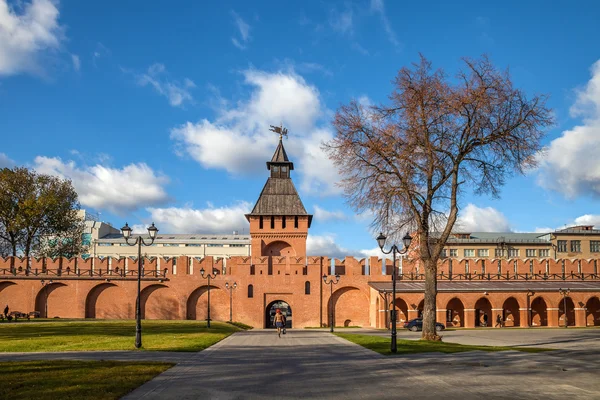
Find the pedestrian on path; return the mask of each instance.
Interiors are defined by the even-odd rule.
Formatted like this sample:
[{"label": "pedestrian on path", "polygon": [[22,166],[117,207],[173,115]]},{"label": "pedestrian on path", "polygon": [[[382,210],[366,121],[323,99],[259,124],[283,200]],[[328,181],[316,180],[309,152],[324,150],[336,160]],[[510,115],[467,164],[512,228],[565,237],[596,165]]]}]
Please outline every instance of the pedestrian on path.
[{"label": "pedestrian on path", "polygon": [[281,337],[281,332],[284,325],[284,322],[285,318],[282,313],[280,309],[277,309],[274,318],[274,323],[277,329],[278,336]]},{"label": "pedestrian on path", "polygon": [[503,323],[502,325],[502,317],[498,314],[496,319],[496,323],[495,327],[502,327]]}]

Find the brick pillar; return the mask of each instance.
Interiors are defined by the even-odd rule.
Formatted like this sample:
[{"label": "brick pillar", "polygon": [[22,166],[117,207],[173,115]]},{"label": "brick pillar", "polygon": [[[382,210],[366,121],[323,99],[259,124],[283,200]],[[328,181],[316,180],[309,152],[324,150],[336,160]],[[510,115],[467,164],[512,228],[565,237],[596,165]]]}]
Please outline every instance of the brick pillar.
[{"label": "brick pillar", "polygon": [[408,312],[408,320],[410,320],[414,319],[418,317],[418,310],[409,309]]},{"label": "brick pillar", "polygon": [[557,308],[547,308],[548,327],[558,327],[559,325],[559,309]]},{"label": "brick pillar", "polygon": [[467,328],[474,328],[475,326],[475,309],[464,309],[464,327]]},{"label": "brick pillar", "polygon": [[519,308],[520,318],[520,327],[525,328],[529,327],[531,322],[529,319],[530,317],[530,309],[528,308]]},{"label": "brick pillar", "polygon": [[492,311],[491,314],[492,314],[488,320],[488,327],[495,327],[496,325],[497,316],[499,315],[502,319],[503,317],[503,310],[502,308],[498,309],[496,308],[492,308],[491,311]]},{"label": "brick pillar", "polygon": [[587,324],[585,312],[585,308],[574,308],[575,318],[575,326],[578,327],[583,327],[587,326]]},{"label": "brick pillar", "polygon": [[446,309],[436,309],[436,321],[443,324],[445,327],[446,325]]}]

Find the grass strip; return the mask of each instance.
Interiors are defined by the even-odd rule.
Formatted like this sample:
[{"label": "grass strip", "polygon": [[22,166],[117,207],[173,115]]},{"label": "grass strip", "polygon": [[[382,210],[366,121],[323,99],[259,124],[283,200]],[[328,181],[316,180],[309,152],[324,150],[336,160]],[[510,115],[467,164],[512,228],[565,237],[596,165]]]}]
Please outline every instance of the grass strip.
[{"label": "grass strip", "polygon": [[[59,322],[32,322],[0,324],[0,352],[32,352],[81,351],[116,350],[134,350],[135,328],[135,320],[79,320]],[[206,321],[173,321],[143,320],[142,325],[142,350],[195,352],[200,351],[209,347],[235,332],[241,329],[231,324],[212,321],[210,329],[206,327]]]},{"label": "grass strip", "polygon": [[397,339],[397,353],[390,352],[391,339],[387,337],[367,335],[354,334],[336,333],[336,335],[347,340],[384,355],[400,355],[430,352],[453,353],[472,351],[487,351],[492,352],[513,350],[525,352],[535,353],[554,350],[553,349],[533,347],[517,347],[495,346],[471,345],[443,342],[436,342],[421,340],[409,340]]},{"label": "grass strip", "polygon": [[118,399],[174,365],[170,363],[96,361],[85,361],[47,360],[45,361],[6,362],[0,362],[0,369],[2,373],[2,383],[0,387],[0,398],[13,400],[28,399],[44,400],[65,399],[80,399],[95,400]]}]

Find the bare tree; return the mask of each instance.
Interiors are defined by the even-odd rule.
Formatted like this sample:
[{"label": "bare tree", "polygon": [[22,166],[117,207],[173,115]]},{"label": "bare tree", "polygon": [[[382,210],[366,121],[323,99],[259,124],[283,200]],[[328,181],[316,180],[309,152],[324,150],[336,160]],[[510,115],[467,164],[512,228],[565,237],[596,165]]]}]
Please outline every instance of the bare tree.
[{"label": "bare tree", "polygon": [[546,107],[546,96],[526,97],[522,91],[513,87],[508,71],[498,71],[485,56],[479,59],[464,59],[464,68],[452,80],[441,70],[432,70],[431,63],[423,57],[410,68],[402,68],[395,79],[389,105],[374,106],[362,104],[354,100],[338,109],[334,119],[335,137],[323,147],[345,177],[342,183],[348,202],[357,211],[371,210],[375,215],[373,226],[393,235],[407,229],[415,231],[419,263],[424,266],[426,279],[423,318],[423,339],[440,340],[435,331],[437,284],[437,261],[458,217],[460,195],[468,188],[479,194],[488,194],[496,198],[506,178],[515,173],[522,173],[536,165],[536,156],[542,149],[541,142],[545,129],[553,123],[551,110]]}]

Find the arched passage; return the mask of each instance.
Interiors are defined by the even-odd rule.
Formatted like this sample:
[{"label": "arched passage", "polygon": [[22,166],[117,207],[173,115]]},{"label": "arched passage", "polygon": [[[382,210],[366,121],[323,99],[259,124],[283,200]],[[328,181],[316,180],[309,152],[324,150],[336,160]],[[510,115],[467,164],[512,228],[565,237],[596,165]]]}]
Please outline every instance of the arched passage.
[{"label": "arched passage", "polygon": [[163,284],[152,284],[142,289],[140,298],[141,318],[146,319],[180,319],[179,306],[179,301],[174,295],[170,288]]},{"label": "arched passage", "polygon": [[284,241],[278,240],[280,241],[275,241],[265,246],[262,254],[265,256],[295,256],[296,253],[293,247],[288,243]]},{"label": "arched passage", "polygon": [[112,283],[101,283],[91,289],[86,297],[85,306],[85,318],[96,318],[96,306],[97,300],[101,293],[106,289],[110,287],[117,286]]},{"label": "arched passage", "polygon": [[[186,308],[186,318],[192,320],[206,320],[208,317],[208,292],[209,286],[205,285],[195,289],[188,298]],[[210,288],[210,313],[211,320],[228,320],[229,316],[228,311],[229,302],[225,292],[219,287],[211,285]]]},{"label": "arched passage", "polygon": [[404,322],[408,320],[408,305],[404,299],[400,298],[396,298],[395,304],[397,312],[397,322]]},{"label": "arched passage", "polygon": [[600,299],[597,297],[591,297],[586,304],[586,326],[600,326]]},{"label": "arched passage", "polygon": [[270,328],[275,328],[273,324],[273,319],[275,315],[277,309],[280,309],[283,314],[286,318],[286,328],[292,328],[292,310],[290,305],[286,302],[282,300],[275,300],[268,304],[265,310],[265,320],[264,327],[269,329]]},{"label": "arched passage", "polygon": [[491,322],[492,312],[492,308],[491,304],[487,298],[481,297],[475,304],[475,327],[486,326],[490,326]]},{"label": "arched passage", "polygon": [[566,302],[566,310],[567,326],[575,326],[575,322],[574,303],[570,297],[567,297],[563,300],[562,298],[559,302],[558,308],[559,310],[559,326],[565,326],[565,311],[564,307]]},{"label": "arched passage", "polygon": [[461,300],[457,298],[452,298],[447,304],[446,308],[447,312],[446,325],[449,326],[460,327],[464,327],[464,306]]},{"label": "arched passage", "polygon": [[532,326],[547,326],[548,323],[547,318],[547,305],[545,301],[542,297],[536,297],[531,303],[531,314]]},{"label": "arched passage", "polygon": [[503,316],[504,325],[508,327],[520,326],[520,317],[519,304],[517,300],[513,297],[508,297],[503,304]]},{"label": "arched passage", "polygon": [[421,300],[418,306],[417,307],[418,314],[418,318],[422,318],[423,317],[424,301],[425,300]]},{"label": "arched passage", "polygon": [[45,318],[49,318],[49,315],[52,315],[52,309],[49,304],[49,299],[52,293],[60,287],[64,287],[68,286],[59,282],[54,282],[52,283],[48,283],[41,288],[36,296],[35,305],[35,310],[40,313],[40,317]]},{"label": "arched passage", "polygon": [[327,307],[327,326],[330,326],[332,318],[335,326],[369,326],[369,299],[357,287],[343,287],[333,292],[333,296],[329,299]]}]

